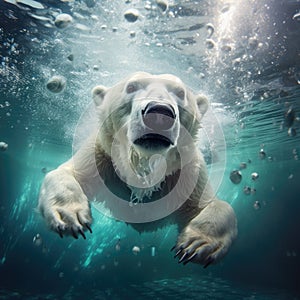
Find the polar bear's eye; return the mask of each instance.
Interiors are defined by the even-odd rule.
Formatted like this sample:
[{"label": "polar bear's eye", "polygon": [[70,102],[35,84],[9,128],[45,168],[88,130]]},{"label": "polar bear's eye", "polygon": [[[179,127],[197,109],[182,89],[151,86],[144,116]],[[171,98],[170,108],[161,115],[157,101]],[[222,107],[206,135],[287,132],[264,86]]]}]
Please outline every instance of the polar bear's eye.
[{"label": "polar bear's eye", "polygon": [[128,94],[136,92],[139,88],[139,84],[136,82],[131,82],[133,83],[129,83],[126,88],[126,91]]},{"label": "polar bear's eye", "polygon": [[180,88],[179,88],[175,90],[175,94],[179,99],[184,100],[185,98],[185,93],[184,89]]}]

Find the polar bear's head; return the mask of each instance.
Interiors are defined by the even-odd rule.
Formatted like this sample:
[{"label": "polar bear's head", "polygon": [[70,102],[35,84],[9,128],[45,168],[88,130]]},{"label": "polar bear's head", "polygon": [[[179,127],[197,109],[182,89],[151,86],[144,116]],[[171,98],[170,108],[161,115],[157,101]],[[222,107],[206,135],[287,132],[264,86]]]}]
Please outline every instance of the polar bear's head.
[{"label": "polar bear's head", "polygon": [[172,75],[153,75],[139,71],[111,88],[107,88],[103,86],[98,86],[93,89],[93,98],[100,119],[99,142],[106,153],[111,156],[114,164],[123,165],[118,168],[123,176],[127,177],[129,165],[135,172],[139,172],[140,164],[149,165],[152,157],[164,157],[169,164],[167,173],[172,173],[176,167],[176,149],[179,144],[183,144],[187,132],[195,142],[201,119],[208,107],[207,99],[201,95],[194,95],[190,89],[186,87],[180,79]]}]

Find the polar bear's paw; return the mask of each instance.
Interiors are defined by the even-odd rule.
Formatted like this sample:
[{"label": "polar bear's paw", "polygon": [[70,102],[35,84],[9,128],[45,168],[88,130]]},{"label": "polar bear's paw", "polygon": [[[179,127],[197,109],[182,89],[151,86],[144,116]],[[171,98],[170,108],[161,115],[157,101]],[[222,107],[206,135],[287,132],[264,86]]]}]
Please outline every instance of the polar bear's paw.
[{"label": "polar bear's paw", "polygon": [[175,257],[179,257],[179,263],[183,262],[185,264],[189,262],[198,263],[204,265],[205,269],[209,265],[218,261],[225,256],[237,235],[237,224],[234,212],[231,206],[226,202],[219,200],[214,200],[209,203],[195,218],[191,220],[179,235],[177,243],[173,248],[176,252]]},{"label": "polar bear's paw", "polygon": [[42,186],[39,201],[39,210],[45,219],[48,226],[62,237],[65,235],[71,235],[77,239],[80,234],[86,240],[85,231],[87,230],[93,233],[90,226],[92,221],[90,205],[87,198],[74,178],[64,176],[62,179],[62,175],[55,171],[53,171],[54,174],[49,173]]},{"label": "polar bear's paw", "polygon": [[174,258],[179,257],[179,263],[183,263],[184,265],[190,262],[201,264],[206,268],[209,265],[218,261],[227,253],[228,249],[228,243],[226,238],[222,239],[222,237],[215,238],[204,234],[191,235],[184,232],[179,236],[176,246],[175,245],[171,250],[175,250],[175,254]]},{"label": "polar bear's paw", "polygon": [[89,206],[87,200],[85,204],[81,203],[72,203],[65,205],[54,205],[48,208],[47,213],[44,214],[46,221],[50,226],[50,228],[58,233],[62,237],[65,235],[71,235],[77,239],[80,234],[85,240],[86,238],[84,231],[88,230],[92,233],[91,226],[90,228],[91,220],[91,215]]}]

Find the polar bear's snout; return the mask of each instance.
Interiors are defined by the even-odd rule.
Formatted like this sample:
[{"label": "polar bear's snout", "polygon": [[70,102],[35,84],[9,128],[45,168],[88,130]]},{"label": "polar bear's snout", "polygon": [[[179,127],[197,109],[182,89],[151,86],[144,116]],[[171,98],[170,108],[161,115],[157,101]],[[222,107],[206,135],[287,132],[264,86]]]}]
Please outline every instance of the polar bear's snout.
[{"label": "polar bear's snout", "polygon": [[160,102],[151,101],[146,105],[145,109],[142,110],[142,119],[145,126],[149,128],[159,132],[160,131],[167,130],[171,129],[175,122],[176,116],[174,108],[169,104],[159,103]]},{"label": "polar bear's snout", "polygon": [[163,101],[149,99],[143,103],[143,105],[138,108],[137,118],[131,122],[130,130],[132,134],[131,136],[131,140],[135,146],[143,149],[154,150],[162,150],[170,148],[172,146],[176,145],[179,133],[179,125],[178,108],[170,103]]}]

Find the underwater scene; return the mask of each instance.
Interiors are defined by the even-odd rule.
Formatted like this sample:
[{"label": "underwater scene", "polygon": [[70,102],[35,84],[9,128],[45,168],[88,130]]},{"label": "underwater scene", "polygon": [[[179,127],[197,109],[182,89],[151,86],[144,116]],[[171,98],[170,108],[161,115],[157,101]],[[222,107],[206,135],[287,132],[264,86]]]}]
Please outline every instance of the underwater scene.
[{"label": "underwater scene", "polygon": [[[118,0],[0,0],[0,299],[247,299],[300,299],[300,10],[300,2],[296,0]],[[193,90],[206,96],[210,105],[201,122],[199,146],[208,170],[208,179],[217,196],[231,205],[236,215],[238,234],[225,257],[215,264],[181,263],[172,248],[176,243],[179,230],[176,224],[160,226],[154,230],[139,231],[122,219],[113,218],[99,203],[91,202],[92,221],[77,239],[49,229],[38,208],[40,189],[45,176],[72,157],[93,130],[97,128],[97,117],[91,92],[95,86],[113,87],[131,74],[140,71],[155,74],[172,74]],[[127,92],[132,93],[132,86],[127,86]]]}]

